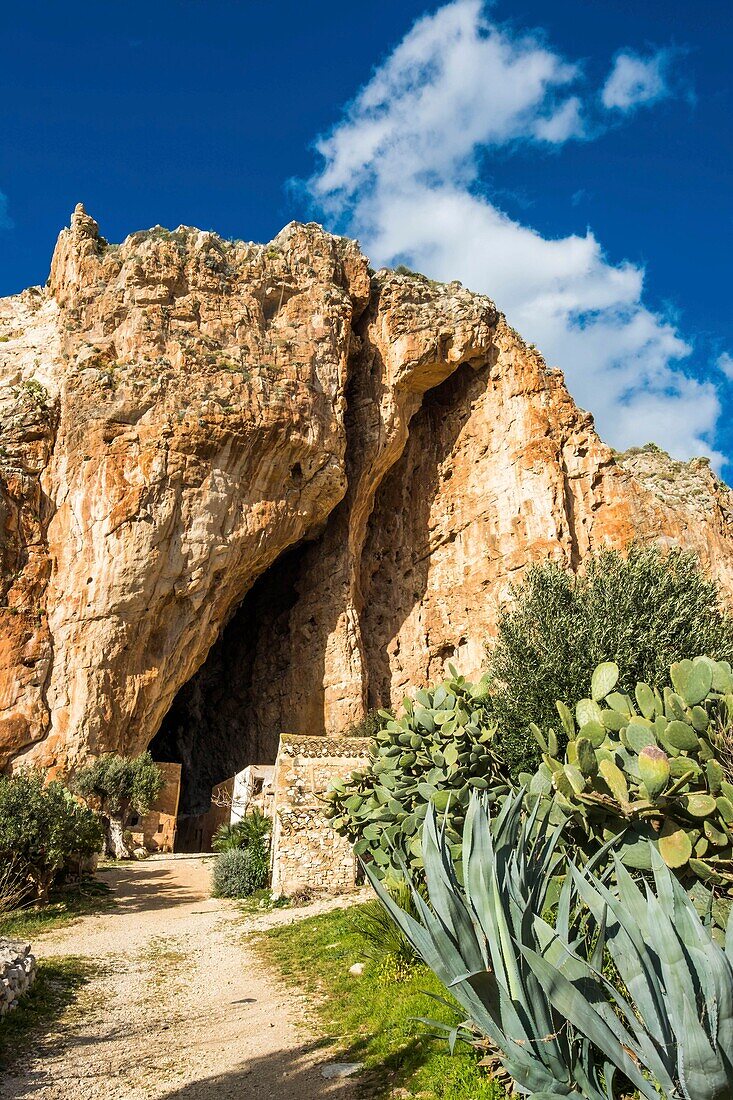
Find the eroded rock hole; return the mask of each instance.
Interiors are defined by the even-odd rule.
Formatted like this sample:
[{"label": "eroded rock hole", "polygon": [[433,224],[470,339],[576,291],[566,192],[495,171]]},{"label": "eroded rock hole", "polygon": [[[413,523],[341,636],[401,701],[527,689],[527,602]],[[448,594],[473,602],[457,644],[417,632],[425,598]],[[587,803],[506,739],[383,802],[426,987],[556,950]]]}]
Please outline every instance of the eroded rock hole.
[{"label": "eroded rock hole", "polygon": [[154,759],[182,764],[179,820],[205,813],[210,809],[212,788],[251,764],[274,764],[282,725],[277,719],[283,708],[279,697],[287,683],[287,660],[291,610],[299,598],[298,585],[301,562],[309,544],[303,543],[284,553],[252,586],[194,677],[181,688],[150,747]]}]

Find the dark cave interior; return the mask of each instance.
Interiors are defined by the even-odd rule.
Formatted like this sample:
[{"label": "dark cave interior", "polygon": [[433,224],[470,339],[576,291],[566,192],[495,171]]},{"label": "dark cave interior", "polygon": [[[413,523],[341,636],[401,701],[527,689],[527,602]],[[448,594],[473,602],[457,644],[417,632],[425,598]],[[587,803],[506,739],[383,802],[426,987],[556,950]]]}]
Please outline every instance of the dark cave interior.
[{"label": "dark cave interior", "polygon": [[264,696],[271,701],[286,670],[278,668],[288,651],[287,637],[290,627],[290,612],[300,596],[297,587],[301,562],[310,544],[302,542],[283,553],[252,585],[209,652],[206,661],[177,694],[149,749],[155,760],[181,763],[182,771],[179,812],[181,816],[203,814],[209,809],[212,787],[253,763],[274,763],[281,729],[267,717],[274,709],[262,704]]}]

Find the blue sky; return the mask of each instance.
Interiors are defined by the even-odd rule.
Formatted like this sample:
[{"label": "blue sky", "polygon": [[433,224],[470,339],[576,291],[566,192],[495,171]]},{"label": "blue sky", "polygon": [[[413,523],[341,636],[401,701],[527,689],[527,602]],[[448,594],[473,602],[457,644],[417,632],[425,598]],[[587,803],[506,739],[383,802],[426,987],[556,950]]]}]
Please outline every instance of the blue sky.
[{"label": "blue sky", "polygon": [[733,322],[729,305],[733,229],[731,136],[733,16],[724,0],[695,5],[674,0],[564,0],[484,4],[461,0],[446,5],[372,0],[368,8],[315,0],[308,3],[183,0],[59,5],[49,1],[14,6],[4,15],[1,84],[4,121],[0,160],[0,296],[45,280],[54,239],[77,201],[83,201],[112,241],[151,224],[194,224],[230,236],[267,241],[291,218],[312,219],[358,236],[377,262],[405,262],[439,278],[454,277],[493,296],[519,329],[563,369],[578,401],[595,413],[603,436],[620,447],[654,438],[680,457],[709,452],[730,480],[733,436],[726,413],[733,376]]}]

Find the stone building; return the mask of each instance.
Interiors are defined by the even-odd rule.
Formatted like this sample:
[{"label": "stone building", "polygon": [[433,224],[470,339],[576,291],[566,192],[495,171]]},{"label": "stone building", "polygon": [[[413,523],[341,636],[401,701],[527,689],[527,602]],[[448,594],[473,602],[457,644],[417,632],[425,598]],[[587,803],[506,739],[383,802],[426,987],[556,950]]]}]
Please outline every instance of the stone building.
[{"label": "stone building", "polygon": [[157,798],[145,815],[132,822],[130,830],[137,846],[141,846],[152,852],[172,853],[175,849],[181,784],[181,764],[166,762],[157,762],[163,777],[163,786]]},{"label": "stone building", "polygon": [[370,741],[366,738],[341,737],[337,738],[282,735],[275,769],[272,853],[272,891],[275,896],[289,896],[304,888],[333,893],[346,892],[357,885],[358,865],[348,841],[336,834],[323,816],[322,797],[332,779],[348,776],[368,759]]}]

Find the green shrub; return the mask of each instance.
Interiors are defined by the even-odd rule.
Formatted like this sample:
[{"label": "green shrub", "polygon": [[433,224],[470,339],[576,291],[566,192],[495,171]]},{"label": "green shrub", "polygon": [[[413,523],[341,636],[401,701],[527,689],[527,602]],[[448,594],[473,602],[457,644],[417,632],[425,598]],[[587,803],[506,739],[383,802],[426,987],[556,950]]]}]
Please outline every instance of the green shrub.
[{"label": "green shrub", "polygon": [[132,814],[145,815],[163,787],[163,778],[159,768],[147,751],[134,758],[111,754],[100,757],[79,771],[74,778],[74,789],[83,797],[99,807],[105,825],[107,853],[117,858],[128,858],[130,854],[124,836]]},{"label": "green shrub", "polygon": [[0,918],[5,914],[13,912],[18,909],[25,903],[32,899],[35,891],[27,876],[16,862],[11,860],[0,866]]},{"label": "green shrub", "polygon": [[225,898],[245,898],[267,885],[269,873],[269,858],[266,846],[259,841],[246,848],[231,848],[221,853],[215,861],[212,873],[212,892],[214,896]]},{"label": "green shrub", "polygon": [[489,671],[492,681],[492,703],[499,726],[499,745],[514,775],[537,768],[540,752],[528,730],[532,721],[545,730],[555,721],[555,699],[580,699],[587,691],[593,669],[602,661],[614,661],[620,668],[619,689],[630,694],[639,680],[656,687],[664,683],[669,666],[693,653],[704,653],[716,660],[733,659],[733,625],[716,585],[705,577],[695,556],[675,548],[667,553],[654,546],[631,545],[626,557],[615,551],[602,551],[585,559],[584,572],[576,577],[552,562],[534,566],[528,572],[521,587],[514,590],[512,603],[500,615],[497,640],[489,652]]},{"label": "green shrub", "polygon": [[246,845],[246,840],[241,822],[223,823],[216,830],[213,835],[211,843],[211,847],[214,852],[221,853],[234,849],[244,848]]},{"label": "green shrub", "polygon": [[715,754],[716,730],[729,728],[733,717],[733,678],[730,665],[701,657],[671,665],[671,685],[659,692],[643,682],[636,685],[633,698],[615,690],[620,673],[615,663],[604,663],[595,670],[591,683],[591,697],[578,701],[573,714],[564,703],[556,704],[568,743],[564,760],[558,759],[558,739],[551,729],[545,737],[536,726],[533,731],[543,753],[543,762],[529,783],[527,798],[571,819],[568,842],[589,857],[599,851],[609,840],[616,839],[614,850],[627,867],[649,871],[652,846],[658,850],[665,863],[684,879],[733,890],[733,788]]},{"label": "green shrub", "polygon": [[235,848],[247,848],[250,844],[265,842],[271,831],[271,819],[260,810],[254,807],[242,820],[232,823],[219,825],[212,839],[212,849],[216,852],[222,852]]},{"label": "green shrub", "polygon": [[10,777],[0,777],[0,866],[14,869],[7,872],[9,883],[12,877],[15,890],[20,885],[19,879],[28,884],[34,894],[45,901],[52,885],[75,856],[87,856],[99,851],[102,843],[102,832],[96,814],[80,804],[62,784],[56,781],[45,783],[45,776],[41,771],[27,770]]},{"label": "green shrub", "polygon": [[486,707],[486,683],[470,684],[452,670],[452,678],[432,689],[417,691],[414,700],[405,699],[400,717],[380,710],[382,724],[375,737],[367,770],[354,772],[348,780],[335,780],[326,794],[325,814],[334,829],[351,840],[357,855],[374,865],[379,876],[398,881],[402,874],[401,859],[414,869],[422,868],[421,829],[429,806],[433,804],[446,819],[446,834],[451,843],[454,858],[460,859],[462,825],[472,790],[486,790],[494,800],[507,791],[502,763],[494,748],[495,729]]},{"label": "green shrub", "polygon": [[366,738],[373,739],[382,727],[384,723],[384,718],[378,709],[372,709],[367,712],[363,718],[347,727],[342,731],[342,736],[357,738]]},{"label": "green shrub", "polygon": [[270,835],[272,827],[272,819],[259,809],[255,807],[247,813],[240,823],[243,836],[244,836],[246,845],[261,843],[262,844],[266,843]]}]

